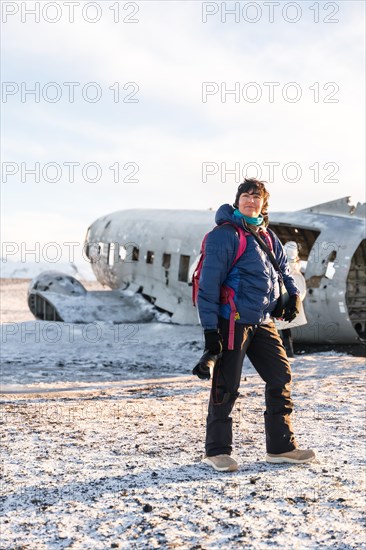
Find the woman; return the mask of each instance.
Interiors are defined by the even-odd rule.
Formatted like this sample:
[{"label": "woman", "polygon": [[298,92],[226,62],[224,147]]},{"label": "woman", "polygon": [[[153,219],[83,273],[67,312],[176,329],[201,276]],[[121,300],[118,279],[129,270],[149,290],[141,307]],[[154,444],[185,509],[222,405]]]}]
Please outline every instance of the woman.
[{"label": "woman", "polygon": [[[206,428],[206,455],[202,461],[219,471],[235,471],[239,466],[231,456],[232,451],[232,421],[230,414],[238,395],[243,361],[246,354],[261,377],[266,383],[265,395],[266,409],[264,414],[267,452],[266,460],[270,462],[284,462],[301,463],[311,461],[315,456],[314,451],[298,449],[293,432],[290,417],[293,407],[290,394],[291,368],[271,315],[276,306],[279,295],[279,276],[267,252],[263,250],[256,236],[271,250],[278,264],[289,298],[284,315],[285,320],[293,320],[298,312],[300,303],[299,292],[290,273],[289,267],[281,243],[272,231],[267,230],[269,194],[263,182],[253,179],[247,179],[239,186],[233,207],[228,204],[222,205],[216,213],[216,223],[221,226],[210,232],[206,240],[205,257],[200,278],[197,304],[201,324],[204,329],[205,352],[220,356],[214,368]],[[222,284],[230,290],[236,308],[233,346],[229,345],[230,319],[231,307],[229,303],[219,303]],[[246,249],[233,266],[239,244],[239,233],[242,229],[246,232]]]}]

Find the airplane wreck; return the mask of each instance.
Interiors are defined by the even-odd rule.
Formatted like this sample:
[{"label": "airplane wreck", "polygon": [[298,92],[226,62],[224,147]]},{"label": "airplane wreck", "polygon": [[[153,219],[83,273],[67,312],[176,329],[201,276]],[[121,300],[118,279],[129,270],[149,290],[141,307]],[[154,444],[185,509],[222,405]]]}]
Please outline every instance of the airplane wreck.
[{"label": "airplane wreck", "polygon": [[[118,211],[102,217],[93,222],[88,229],[85,241],[85,250],[97,280],[112,290],[106,291],[88,291],[73,277],[55,271],[43,272],[31,282],[28,295],[28,304],[36,319],[81,323],[108,321],[117,323],[150,321],[152,317],[148,310],[142,318],[137,314],[138,300],[142,296],[161,311],[167,312],[171,317],[171,321],[180,324],[198,324],[197,310],[192,305],[190,279],[195,263],[198,259],[203,236],[215,226],[215,212],[208,210],[164,210],[132,209]],[[288,241],[297,241],[307,287],[304,307],[308,323],[292,330],[294,342],[346,344],[366,341],[366,251],[365,224],[366,204],[351,205],[350,196],[292,212],[274,212],[270,214],[270,226],[284,245]]]}]

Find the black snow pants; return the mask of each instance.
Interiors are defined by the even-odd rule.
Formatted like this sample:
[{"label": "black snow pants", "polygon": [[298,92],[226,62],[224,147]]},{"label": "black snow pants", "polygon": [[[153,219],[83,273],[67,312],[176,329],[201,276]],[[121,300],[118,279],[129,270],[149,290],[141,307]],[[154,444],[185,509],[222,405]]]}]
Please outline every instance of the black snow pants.
[{"label": "black snow pants", "polygon": [[206,456],[212,456],[223,454],[232,454],[232,419],[230,415],[238,395],[243,362],[246,354],[259,374],[266,384],[265,391],[266,409],[264,413],[267,452],[275,454],[291,451],[297,447],[291,424],[290,416],[293,408],[290,392],[291,376],[291,368],[283,345],[273,322],[262,325],[246,325],[235,323],[235,338],[233,350],[227,350],[229,322],[219,316],[219,327],[224,341],[222,357],[217,363],[214,369],[206,426]]}]

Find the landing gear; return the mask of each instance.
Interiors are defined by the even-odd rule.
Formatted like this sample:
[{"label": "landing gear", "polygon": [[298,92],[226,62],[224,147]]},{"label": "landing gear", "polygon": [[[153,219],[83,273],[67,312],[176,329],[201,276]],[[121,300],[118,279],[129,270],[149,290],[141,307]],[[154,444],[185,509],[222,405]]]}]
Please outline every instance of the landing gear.
[{"label": "landing gear", "polygon": [[284,329],[280,331],[280,335],[288,357],[293,359],[294,355],[294,352],[293,341],[291,333],[291,329]]}]

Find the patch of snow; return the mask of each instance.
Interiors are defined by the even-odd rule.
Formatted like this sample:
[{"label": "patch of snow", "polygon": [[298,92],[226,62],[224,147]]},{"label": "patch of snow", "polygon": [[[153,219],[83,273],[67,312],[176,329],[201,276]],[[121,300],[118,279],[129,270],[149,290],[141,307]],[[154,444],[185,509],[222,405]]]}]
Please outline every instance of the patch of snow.
[{"label": "patch of snow", "polygon": [[4,446],[4,517],[2,533],[4,547],[14,547],[20,539],[28,548],[105,548],[115,544],[117,548],[219,548],[360,548],[364,548],[362,471],[363,405],[359,358],[353,358],[346,366],[344,357],[328,371],[327,357],[323,360],[315,377],[305,357],[294,369],[295,377],[293,396],[298,408],[294,420],[300,445],[316,447],[318,459],[307,465],[272,465],[264,462],[263,399],[264,386],[257,375],[246,373],[247,381],[242,383],[241,394],[233,412],[235,454],[241,469],[233,474],[218,473],[200,462],[203,451],[205,419],[209,384],[184,377],[143,381],[63,393],[38,393],[39,383],[33,386],[33,395],[4,395],[3,412]]}]

